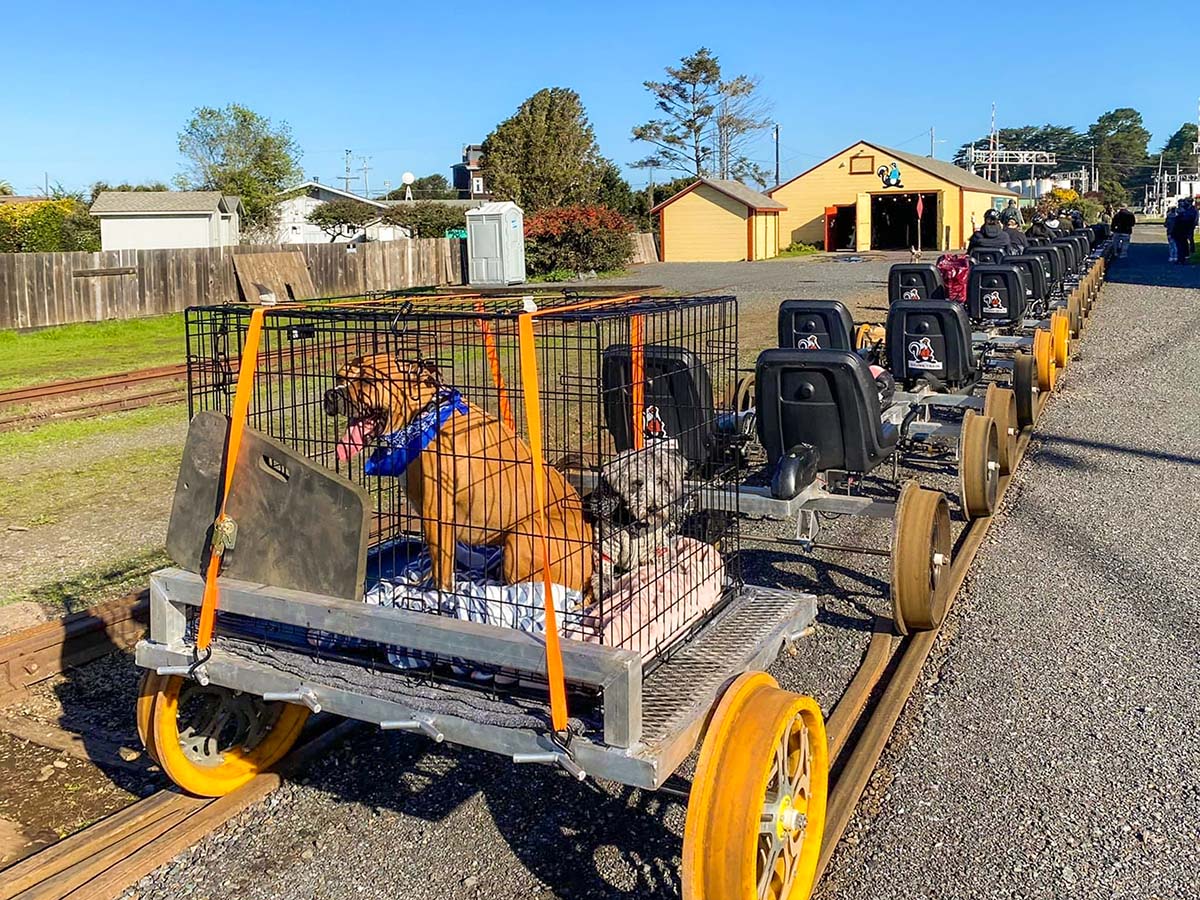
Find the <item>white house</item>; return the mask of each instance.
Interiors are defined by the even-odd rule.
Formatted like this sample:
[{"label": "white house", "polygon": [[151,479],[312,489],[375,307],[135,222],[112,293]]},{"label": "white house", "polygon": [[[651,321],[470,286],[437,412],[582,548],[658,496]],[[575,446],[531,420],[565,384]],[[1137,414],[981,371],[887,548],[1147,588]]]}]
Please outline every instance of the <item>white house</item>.
[{"label": "white house", "polygon": [[[366,198],[316,181],[309,181],[281,193],[282,199],[278,205],[279,218],[273,243],[285,244],[304,243],[331,243],[331,237],[327,232],[308,222],[308,215],[321,204],[335,200],[353,200],[378,209],[381,215],[389,207],[387,203]],[[407,236],[406,229],[383,225],[376,220],[361,228],[347,228],[344,233],[337,235],[332,242],[342,243],[359,242],[365,240],[388,240]]]},{"label": "white house", "polygon": [[219,247],[235,245],[240,242],[240,221],[244,210],[240,198],[214,191],[102,191],[92,205],[89,213],[100,220],[102,250]]}]

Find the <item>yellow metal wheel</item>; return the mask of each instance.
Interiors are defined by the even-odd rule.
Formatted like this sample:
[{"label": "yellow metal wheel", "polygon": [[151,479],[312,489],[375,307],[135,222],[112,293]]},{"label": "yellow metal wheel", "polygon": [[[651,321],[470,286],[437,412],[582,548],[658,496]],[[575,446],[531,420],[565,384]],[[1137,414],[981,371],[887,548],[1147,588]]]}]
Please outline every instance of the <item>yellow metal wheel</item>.
[{"label": "yellow metal wheel", "polygon": [[1083,318],[1083,301],[1077,297],[1068,302],[1067,312],[1071,336],[1078,338],[1082,334]]},{"label": "yellow metal wheel", "polygon": [[1033,345],[1033,355],[1036,367],[1039,390],[1045,393],[1053,391],[1057,380],[1053,343],[1050,332],[1040,328],[1035,330]]},{"label": "yellow metal wheel", "polygon": [[813,698],[782,690],[767,673],[752,672],[741,675],[727,688],[712,715],[700,753],[688,805],[681,870],[682,893],[685,900],[807,900],[813,888],[823,837],[828,786],[828,743],[820,707]]},{"label": "yellow metal wheel", "polygon": [[266,702],[255,696],[212,685],[204,686],[176,675],[163,679],[150,708],[149,733],[159,764],[176,785],[188,793],[212,797],[222,796],[245,784],[280,760],[293,746],[309,714],[307,707],[277,702]]},{"label": "yellow metal wheel", "polygon": [[1037,383],[1036,364],[1031,354],[1019,351],[1014,357],[1012,388],[1016,398],[1017,410],[1017,422],[1020,429],[1030,427],[1036,423],[1038,407],[1038,395],[1040,390]]},{"label": "yellow metal wheel", "polygon": [[142,673],[138,683],[138,696],[136,706],[136,723],[139,736],[148,755],[157,763],[158,759],[154,745],[152,727],[154,702],[166,682],[166,678],[147,668]]},{"label": "yellow metal wheel", "polygon": [[891,602],[896,629],[900,634],[936,628],[940,625],[947,607],[947,579],[951,563],[952,539],[948,502],[942,492],[921,488],[915,480],[909,480],[902,488],[896,506],[893,527],[891,571]]},{"label": "yellow metal wheel", "polygon": [[967,410],[962,421],[959,446],[959,472],[961,504],[967,519],[985,518],[994,514],[998,493],[1000,473],[998,430],[993,419],[985,415],[979,415],[973,410]]},{"label": "yellow metal wheel", "polygon": [[1016,462],[1018,436],[1020,428],[1015,394],[1013,390],[991,383],[987,389],[984,402],[983,415],[992,418],[996,424],[999,451],[998,460],[1001,474],[1010,474]]},{"label": "yellow metal wheel", "polygon": [[1068,313],[1064,310],[1054,310],[1050,320],[1052,341],[1054,352],[1054,361],[1057,368],[1061,370],[1066,368],[1069,355],[1070,325],[1070,319]]}]

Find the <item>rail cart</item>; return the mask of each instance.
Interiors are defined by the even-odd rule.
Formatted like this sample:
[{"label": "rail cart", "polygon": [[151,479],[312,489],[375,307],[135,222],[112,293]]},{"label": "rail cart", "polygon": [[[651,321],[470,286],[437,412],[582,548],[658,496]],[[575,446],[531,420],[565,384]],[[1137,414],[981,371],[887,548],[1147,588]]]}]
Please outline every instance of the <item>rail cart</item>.
[{"label": "rail cart", "polygon": [[[573,567],[577,556],[647,536],[642,524],[593,511],[589,533],[579,531],[575,504],[611,463],[658,450],[669,410],[658,410],[651,347],[682,348],[697,362],[693,373],[730,392],[738,347],[735,298],[604,298],[537,307],[520,299],[467,296],[187,310],[190,424],[167,544],[176,565],[151,576],[151,629],[135,653],[144,673],[136,713],[146,748],[181,789],[204,796],[228,793],[286,755],[311,712],[326,712],[563,770],[659,790],[698,745],[700,751],[690,789],[681,874],[684,896],[696,898],[806,898],[811,889],[821,845],[828,783],[828,750],[821,711],[814,699],[783,690],[762,670],[815,619],[812,595],[746,585],[740,571],[739,493],[711,490],[735,475],[716,452],[649,506],[667,545],[624,571],[603,571],[597,557],[589,586]],[[912,486],[902,539],[911,559],[907,595],[931,597],[930,571],[949,536],[943,498]],[[713,407],[670,435],[680,447],[719,443],[733,410]],[[628,349],[629,379],[616,387],[601,377],[615,346]],[[624,450],[612,445],[613,408],[629,409]],[[522,582],[511,575],[529,558],[538,561]],[[448,491],[445,507],[430,501],[430,485]],[[396,409],[415,410],[417,418],[396,422]]]}]

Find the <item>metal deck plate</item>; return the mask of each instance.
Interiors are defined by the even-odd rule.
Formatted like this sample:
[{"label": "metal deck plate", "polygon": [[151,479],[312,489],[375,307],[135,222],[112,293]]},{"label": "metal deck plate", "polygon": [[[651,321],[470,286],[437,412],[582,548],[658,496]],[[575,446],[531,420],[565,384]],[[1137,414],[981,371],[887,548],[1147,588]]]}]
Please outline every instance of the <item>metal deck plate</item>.
[{"label": "metal deck plate", "polygon": [[748,669],[766,667],[775,658],[785,638],[801,631],[815,620],[816,600],[814,595],[747,585],[736,601],[710,626],[655,670],[644,682],[642,699],[643,719],[643,741],[649,748],[666,739],[672,739],[707,712],[725,683]]}]

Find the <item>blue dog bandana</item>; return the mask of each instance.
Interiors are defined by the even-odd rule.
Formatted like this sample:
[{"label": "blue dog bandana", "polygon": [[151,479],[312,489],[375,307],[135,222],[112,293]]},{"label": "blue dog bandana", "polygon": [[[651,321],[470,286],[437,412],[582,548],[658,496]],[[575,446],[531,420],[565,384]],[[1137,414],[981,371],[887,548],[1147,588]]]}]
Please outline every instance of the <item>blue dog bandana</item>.
[{"label": "blue dog bandana", "polygon": [[367,475],[378,476],[400,476],[415,458],[436,438],[442,426],[456,413],[467,413],[469,409],[457,390],[450,390],[438,405],[423,412],[406,426],[383,437],[383,444],[374,451],[365,463],[364,470]]}]

